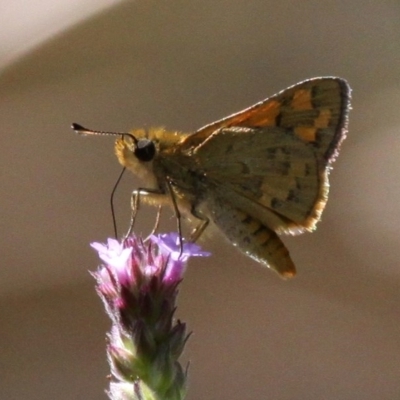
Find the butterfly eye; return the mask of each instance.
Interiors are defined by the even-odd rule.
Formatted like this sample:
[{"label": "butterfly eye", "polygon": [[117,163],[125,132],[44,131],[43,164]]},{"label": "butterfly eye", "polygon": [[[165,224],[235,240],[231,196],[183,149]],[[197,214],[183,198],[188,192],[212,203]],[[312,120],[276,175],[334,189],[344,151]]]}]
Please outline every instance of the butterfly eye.
[{"label": "butterfly eye", "polygon": [[139,139],[137,143],[134,152],[135,156],[141,161],[150,161],[154,158],[156,151],[154,143],[151,140],[147,139]]}]

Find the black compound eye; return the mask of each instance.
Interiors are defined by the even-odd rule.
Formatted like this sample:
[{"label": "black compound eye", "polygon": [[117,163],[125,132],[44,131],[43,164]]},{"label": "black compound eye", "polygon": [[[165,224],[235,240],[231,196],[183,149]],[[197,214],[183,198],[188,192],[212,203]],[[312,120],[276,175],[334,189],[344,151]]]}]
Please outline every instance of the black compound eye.
[{"label": "black compound eye", "polygon": [[139,139],[137,143],[136,147],[134,151],[135,156],[141,161],[150,161],[154,158],[156,151],[154,143],[150,140],[148,139]]}]

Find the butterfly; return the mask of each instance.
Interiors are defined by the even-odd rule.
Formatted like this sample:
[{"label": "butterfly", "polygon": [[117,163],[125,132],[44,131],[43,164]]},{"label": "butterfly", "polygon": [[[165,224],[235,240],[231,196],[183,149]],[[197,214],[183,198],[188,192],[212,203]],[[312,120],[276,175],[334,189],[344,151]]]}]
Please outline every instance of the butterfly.
[{"label": "butterfly", "polygon": [[[134,216],[141,202],[160,206],[166,204],[172,205],[178,218],[178,228],[181,235],[180,218],[182,212],[198,222],[189,240],[196,241],[212,221],[228,240],[241,251],[258,262],[276,271],[284,278],[295,275],[295,266],[286,247],[279,236],[285,234],[295,235],[314,230],[327,202],[329,187],[328,175],[347,131],[351,89],[345,80],[335,77],[320,77],[303,81],[280,92],[248,108],[205,126],[193,133],[183,133],[159,128],[146,130],[138,129],[129,134],[120,134],[115,145],[115,151],[120,163],[142,179],[146,185],[132,192],[132,207]],[[80,134],[112,134],[107,132],[89,130],[73,123],[73,129]]]}]

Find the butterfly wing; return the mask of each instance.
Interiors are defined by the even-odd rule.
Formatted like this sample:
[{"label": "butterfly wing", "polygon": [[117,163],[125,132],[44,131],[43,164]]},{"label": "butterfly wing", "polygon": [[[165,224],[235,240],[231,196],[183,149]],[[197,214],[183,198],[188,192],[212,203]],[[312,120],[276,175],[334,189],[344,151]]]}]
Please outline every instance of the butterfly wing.
[{"label": "butterfly wing", "polygon": [[188,137],[182,144],[182,149],[188,150],[199,145],[211,135],[220,128],[236,126],[243,127],[280,127],[286,130],[293,130],[296,135],[304,141],[313,143],[320,156],[328,162],[333,161],[341,142],[345,137],[347,129],[348,115],[350,96],[350,88],[345,80],[334,77],[322,77],[307,80],[290,87],[246,109],[203,127]]},{"label": "butterfly wing", "polygon": [[300,83],[243,111],[209,125],[186,138],[182,145],[194,159],[208,191],[203,198],[207,213],[227,237],[244,252],[254,259],[271,267],[286,277],[296,273],[288,252],[276,233],[288,233],[295,234],[314,229],[326,204],[329,189],[328,176],[330,164],[337,154],[340,144],[346,135],[350,90],[346,82],[337,78],[317,78]]},{"label": "butterfly wing", "polygon": [[194,134],[186,138],[182,145],[191,144],[189,150],[195,157],[207,179],[214,182],[214,186],[224,188],[224,193],[233,192],[254,212],[273,215],[269,218],[269,226],[279,233],[300,233],[305,230],[314,230],[326,203],[329,186],[328,181],[329,165],[333,160],[346,133],[350,95],[350,88],[344,80],[337,78],[317,78],[302,82],[283,91],[274,96],[243,111],[204,127]]},{"label": "butterfly wing", "polygon": [[234,201],[229,203],[224,196],[219,196],[219,193],[213,191],[206,199],[204,205],[207,211],[207,213],[226,236],[229,241],[250,257],[262,264],[277,271],[283,278],[291,278],[295,273],[295,265],[291,259],[288,251],[284,244],[275,232],[257,218],[249,215],[247,211],[238,208]]},{"label": "butterfly wing", "polygon": [[257,218],[278,233],[300,233],[306,230],[313,230],[327,200],[328,184],[326,169],[320,167],[315,150],[312,145],[303,142],[292,131],[286,131],[281,128],[244,128],[232,127],[219,130],[201,145],[197,147],[193,155],[207,180],[207,187],[220,198],[232,203],[238,208]]}]

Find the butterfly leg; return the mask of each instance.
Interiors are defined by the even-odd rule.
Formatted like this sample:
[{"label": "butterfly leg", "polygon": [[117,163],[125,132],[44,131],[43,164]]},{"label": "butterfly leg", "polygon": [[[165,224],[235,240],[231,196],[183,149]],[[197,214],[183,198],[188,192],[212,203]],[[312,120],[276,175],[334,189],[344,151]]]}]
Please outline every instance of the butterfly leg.
[{"label": "butterfly leg", "polygon": [[148,241],[150,237],[154,235],[158,229],[160,221],[161,216],[162,206],[160,205],[159,204],[158,209],[156,219],[154,226],[150,234],[148,235],[144,241],[144,242]]},{"label": "butterfly leg", "polygon": [[[130,225],[128,231],[125,236],[125,238],[132,234],[137,212],[140,206],[140,202],[142,198],[146,202],[152,204],[158,204],[165,201],[165,197],[169,194],[175,214],[177,222],[177,227],[180,243],[180,254],[184,253],[183,252],[183,242],[181,222],[181,214],[178,207],[174,191],[173,191],[171,182],[167,177],[166,184],[168,189],[168,193],[161,189],[140,188],[132,192],[131,199],[131,218]],[[157,215],[155,227],[153,228],[152,235],[158,227],[161,211],[161,207],[159,204],[159,209]]]},{"label": "butterfly leg", "polygon": [[172,184],[170,179],[168,178],[167,177],[166,181],[168,189],[171,199],[175,214],[177,222],[177,228],[179,237],[180,247],[180,253],[179,257],[182,255],[183,251],[183,240],[182,233],[181,218],[181,214],[178,207],[174,192],[172,188]]},{"label": "butterfly leg", "polygon": [[[150,203],[155,202],[161,198],[165,198],[166,193],[160,189],[140,188],[133,191],[131,197],[131,216],[129,229],[125,235],[125,238],[131,235],[134,227],[137,211],[139,210],[141,198],[146,199],[145,202]],[[158,213],[155,226],[153,232],[158,228],[160,214],[161,212],[161,206],[160,206]]]},{"label": "butterfly leg", "polygon": [[197,210],[194,205],[191,210],[191,214],[196,218],[201,221],[192,231],[190,235],[190,242],[195,242],[198,240],[209,224],[210,220],[198,210]]}]

